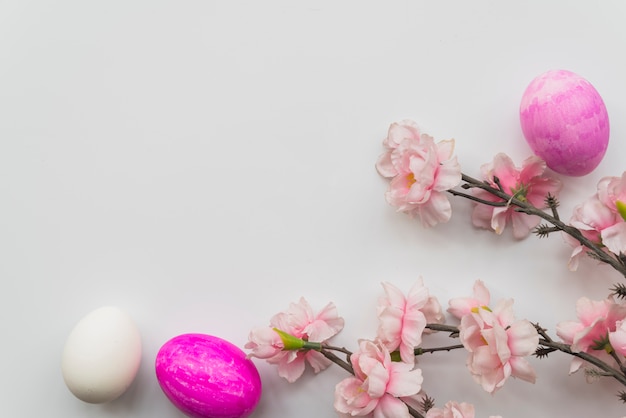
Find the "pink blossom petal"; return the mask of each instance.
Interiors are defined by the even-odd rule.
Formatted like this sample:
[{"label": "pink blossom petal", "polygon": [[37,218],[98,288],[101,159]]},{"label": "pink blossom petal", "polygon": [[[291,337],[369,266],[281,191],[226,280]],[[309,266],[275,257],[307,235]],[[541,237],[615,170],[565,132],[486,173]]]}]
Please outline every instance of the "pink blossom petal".
[{"label": "pink blossom petal", "polygon": [[496,234],[500,235],[504,230],[506,226],[507,220],[509,216],[508,207],[495,207],[492,211],[491,225],[491,229],[493,229]]},{"label": "pink blossom petal", "polygon": [[511,221],[513,229],[513,234],[516,239],[521,239],[527,237],[530,233],[530,231],[534,228],[540,223],[541,219],[537,216],[520,213],[513,212],[511,215]]},{"label": "pink blossom petal", "polygon": [[379,398],[386,392],[387,385],[389,380],[389,371],[380,363],[376,363],[370,370],[367,378],[368,388],[368,392],[372,397]]},{"label": "pink blossom petal", "polygon": [[335,388],[335,394],[334,407],[338,412],[353,415],[359,415],[363,416],[371,413],[378,403],[378,399],[372,399],[367,392],[362,389],[363,382],[359,379],[353,377],[349,377],[338,383]]},{"label": "pink blossom petal", "polygon": [[[432,296],[427,299],[427,301],[421,309],[424,314],[427,324],[443,324],[445,321],[445,317],[442,311],[441,305],[436,297]],[[433,332],[433,331],[426,329],[423,331],[426,333]]]},{"label": "pink blossom petal", "polygon": [[305,369],[305,365],[304,356],[300,355],[292,359],[286,356],[278,365],[278,374],[289,382],[292,383],[296,381],[300,377],[301,377]]},{"label": "pink blossom petal", "polygon": [[528,194],[527,195],[527,200],[536,207],[546,207],[546,199],[549,194],[555,196],[560,190],[562,186],[560,180],[549,178],[534,178],[530,184],[532,185]]},{"label": "pink blossom petal", "polygon": [[499,153],[494,158],[492,165],[483,166],[483,173],[486,174],[484,178],[489,181],[493,181],[493,176],[498,177],[500,184],[511,187],[516,185],[518,176],[518,172],[513,162],[509,156],[503,153]]},{"label": "pink blossom petal", "polygon": [[399,122],[391,124],[388,130],[388,134],[383,143],[384,146],[393,149],[397,147],[400,143],[406,139],[418,139],[421,135],[419,127],[416,122],[406,119]]},{"label": "pink blossom petal", "polygon": [[249,341],[244,347],[248,349],[253,349],[249,356],[251,356],[263,359],[267,359],[275,356],[280,353],[284,345],[278,333],[272,327],[261,327],[251,330],[249,336]]},{"label": "pink blossom petal", "polygon": [[449,301],[449,305],[448,312],[460,319],[465,316],[471,313],[473,309],[483,306],[488,306],[490,302],[490,295],[489,291],[482,280],[476,280],[473,286],[473,297],[459,298],[454,298]]},{"label": "pink blossom petal", "polygon": [[[491,222],[494,208],[490,206],[483,204],[476,204],[472,212],[472,223],[475,227],[492,230],[492,226]],[[474,196],[481,199],[489,201],[493,201],[492,195],[479,191],[474,193]]]},{"label": "pink blossom petal", "polygon": [[453,138],[449,140],[443,140],[437,143],[437,152],[438,160],[442,162],[449,160],[452,158],[455,146],[455,142]]},{"label": "pink blossom petal", "polygon": [[323,370],[329,367],[333,363],[319,352],[315,351],[308,351],[305,356],[306,361],[311,365],[315,373],[318,373]]},{"label": "pink blossom petal", "polygon": [[521,183],[528,183],[532,181],[534,177],[537,177],[542,175],[547,167],[545,162],[540,158],[536,156],[530,156],[522,163],[522,167],[521,171],[519,175],[519,179]]},{"label": "pink blossom petal", "polygon": [[442,192],[433,192],[430,196],[430,200],[419,208],[419,214],[423,225],[427,227],[432,227],[439,223],[446,223],[451,217],[452,212],[451,210],[451,206],[446,194]]},{"label": "pink blossom petal", "polygon": [[337,308],[331,301],[315,316],[315,320],[303,329],[309,337],[309,341],[320,342],[325,341],[340,332],[344,326],[344,320],[338,316]]},{"label": "pink blossom petal", "polygon": [[482,280],[476,280],[473,286],[473,291],[474,297],[477,302],[483,306],[488,306],[490,302],[490,292]]},{"label": "pink blossom petal", "polygon": [[576,335],[585,327],[581,323],[573,321],[562,321],[557,324],[556,329],[556,334],[567,344],[572,344]]},{"label": "pink blossom petal", "polygon": [[532,355],[537,348],[539,342],[539,338],[536,328],[528,321],[524,320],[522,321],[518,321],[512,324],[507,331],[509,343],[509,347],[513,356],[520,356],[520,357]]},{"label": "pink blossom petal", "polygon": [[584,362],[580,359],[578,358],[574,358],[570,364],[569,374],[572,374],[576,372],[580,369]]},{"label": "pink blossom petal", "polygon": [[575,247],[570,256],[570,260],[568,262],[568,267],[570,271],[576,271],[579,265],[580,256],[584,253],[584,249],[585,247],[581,245]]},{"label": "pink blossom petal", "polygon": [[525,358],[521,357],[512,357],[509,363],[512,368],[512,376],[523,380],[531,383],[535,383],[536,379],[536,374],[529,362]]},{"label": "pink blossom petal", "polygon": [[437,175],[437,180],[433,187],[433,190],[443,192],[458,186],[462,178],[460,165],[459,165],[455,156],[453,159],[440,165]]},{"label": "pink blossom petal", "polygon": [[391,152],[389,151],[381,155],[380,155],[376,164],[376,169],[380,175],[386,178],[391,178],[397,175],[398,173],[392,162],[391,157]]},{"label": "pink blossom petal", "polygon": [[601,231],[601,235],[603,244],[613,253],[617,255],[624,253],[626,253],[626,222],[622,221]]},{"label": "pink blossom petal", "polygon": [[400,400],[392,396],[386,395],[379,400],[377,407],[373,410],[373,418],[410,418],[410,415],[407,406]]},{"label": "pink blossom petal", "polygon": [[390,283],[384,282],[382,285],[384,289],[386,296],[387,300],[385,304],[388,306],[398,307],[403,309],[405,304],[405,297],[401,290],[396,287]]},{"label": "pink blossom petal", "polygon": [[505,328],[509,326],[515,322],[515,317],[513,309],[514,299],[504,299],[499,301],[491,313],[487,311],[482,315],[495,315],[498,323],[501,327]]},{"label": "pink blossom petal", "polygon": [[414,349],[420,345],[422,341],[422,335],[427,323],[425,316],[421,311],[417,310],[406,314],[404,317],[401,338],[400,352],[402,361],[410,364],[414,364]]},{"label": "pink blossom petal", "polygon": [[420,392],[423,379],[421,369],[406,370],[408,365],[400,363],[392,363],[392,372],[386,390],[386,392],[396,397],[410,396]]}]

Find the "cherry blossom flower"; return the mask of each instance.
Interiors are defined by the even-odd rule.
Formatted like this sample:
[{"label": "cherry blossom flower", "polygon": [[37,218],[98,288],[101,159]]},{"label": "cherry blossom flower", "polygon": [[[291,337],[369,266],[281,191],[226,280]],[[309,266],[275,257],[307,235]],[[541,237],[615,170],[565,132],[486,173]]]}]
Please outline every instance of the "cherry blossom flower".
[{"label": "cherry blossom flower", "polygon": [[[596,194],[591,198],[576,206],[573,211],[569,224],[580,230],[584,237],[600,247],[604,247],[603,240],[603,236],[607,236],[610,243],[612,234],[611,228],[619,221],[615,214],[606,205],[601,202]],[[588,252],[588,248],[584,246],[577,240],[568,234],[563,233],[564,238],[567,243],[574,248],[568,263],[569,270],[576,270],[578,266],[580,257]]]},{"label": "cherry blossom flower", "polygon": [[475,281],[473,297],[452,299],[448,311],[461,320],[459,337],[461,342],[469,352],[467,363],[468,368],[477,383],[481,384],[484,390],[492,393],[501,387],[510,376],[534,383],[535,379],[535,372],[524,357],[533,354],[538,346],[539,336],[534,326],[526,320],[516,320],[512,309],[513,299],[500,301],[493,310],[488,306],[490,299],[489,291],[481,281]]},{"label": "cherry blossom flower", "polygon": [[423,285],[423,281],[420,277],[406,296],[396,287],[388,283],[382,283],[386,296],[380,299],[378,307],[378,316],[379,320],[378,337],[381,342],[391,352],[399,349],[401,360],[412,365],[415,361],[414,349],[421,344],[423,332],[427,323],[443,323],[444,318],[438,300],[434,297],[429,296],[428,289]]},{"label": "cherry blossom flower", "polygon": [[463,317],[459,328],[460,332],[460,341],[470,353],[468,358],[467,365],[475,381],[481,385],[485,391],[492,393],[503,386],[505,382],[510,376],[534,383],[536,378],[534,371],[525,357],[534,353],[539,344],[539,337],[535,328],[528,320],[515,321],[512,309],[512,300],[506,300],[500,302],[493,311],[485,308],[478,308],[475,312]]},{"label": "cherry blossom flower", "polygon": [[407,405],[398,398],[414,396],[420,392],[423,379],[421,369],[415,369],[409,364],[402,362],[392,362],[389,352],[384,345],[362,340],[359,345],[359,351],[352,354],[350,360],[354,370],[355,376],[346,378],[336,385],[334,407],[342,417],[357,416],[384,418],[409,418],[410,416]]},{"label": "cherry blossom flower", "polygon": [[[269,363],[278,365],[278,374],[292,383],[303,374],[306,360],[316,373],[328,367],[332,363],[316,350],[300,350],[305,342],[324,342],[338,333],[343,328],[344,320],[338,316],[335,305],[331,302],[316,315],[307,301],[302,297],[299,302],[290,304],[288,309],[273,316],[270,321],[270,327],[253,329],[249,336],[249,340],[244,347],[253,351],[248,356],[266,359]],[[298,344],[299,340],[303,344]]]},{"label": "cherry blossom flower", "polygon": [[446,195],[446,191],[458,185],[461,180],[461,173],[459,164],[453,155],[454,141],[450,140],[435,143],[432,137],[421,133],[415,122],[405,120],[399,123],[395,123],[390,126],[387,138],[383,141],[386,151],[379,159],[376,165],[378,171],[383,177],[392,178],[386,198],[389,203],[412,217],[418,216],[424,226],[433,226],[438,223],[447,222],[451,216],[451,208],[450,203]]},{"label": "cherry blossom flower", "polygon": [[[475,416],[474,406],[472,404],[464,403],[458,403],[454,401],[450,401],[445,404],[444,408],[431,408],[426,414],[425,418],[474,418]],[[502,418],[499,416],[492,416],[489,418]]]},{"label": "cherry blossom flower", "polygon": [[[626,319],[626,306],[616,303],[612,297],[599,301],[594,301],[582,296],[576,303],[576,310],[579,321],[564,321],[557,324],[556,332],[563,342],[570,344],[573,352],[591,353],[596,356],[607,356],[607,350],[611,351],[610,340],[610,334],[615,333],[614,339],[618,342],[621,334],[617,329],[618,322]],[[576,372],[583,364],[583,360],[576,357],[571,362],[570,373]]]},{"label": "cherry blossom flower", "polygon": [[[522,201],[527,201],[536,207],[541,208],[546,207],[545,200],[548,194],[556,195],[561,186],[560,181],[543,176],[547,164],[537,156],[531,156],[524,161],[521,169],[515,166],[512,160],[505,153],[499,153],[494,158],[493,162],[486,164],[481,167],[483,178],[496,188],[502,188],[504,192]],[[527,236],[532,228],[538,225],[540,221],[539,217],[518,212],[511,206],[497,207],[478,203],[474,208],[472,216],[473,224],[477,227],[494,230],[497,234],[501,234],[508,223],[512,224],[514,237],[519,239]],[[474,195],[478,198],[493,202],[501,202],[501,199],[483,190],[476,189]],[[498,184],[494,179],[498,178]]]}]

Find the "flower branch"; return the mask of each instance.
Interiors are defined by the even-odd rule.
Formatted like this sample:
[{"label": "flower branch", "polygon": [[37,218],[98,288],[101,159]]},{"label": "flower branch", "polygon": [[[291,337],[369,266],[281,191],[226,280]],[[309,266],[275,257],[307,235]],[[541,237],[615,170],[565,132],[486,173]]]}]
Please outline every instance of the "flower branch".
[{"label": "flower branch", "polygon": [[571,346],[566,344],[544,339],[540,339],[539,344],[547,348],[554,349],[578,358],[587,362],[595,366],[604,372],[604,376],[612,377],[626,387],[626,377],[623,372],[621,372],[612,367],[607,363],[594,356],[584,352],[576,352],[572,351]]},{"label": "flower branch", "polygon": [[[463,197],[482,204],[497,207],[513,205],[525,214],[537,216],[553,225],[555,229],[549,228],[540,229],[543,235],[550,232],[561,231],[569,235],[593,252],[594,256],[600,261],[608,264],[625,277],[626,277],[626,266],[616,257],[612,256],[595,243],[583,235],[583,233],[578,229],[561,221],[556,210],[556,205],[550,205],[552,211],[551,215],[533,205],[529,202],[518,198],[503,191],[501,185],[497,188],[491,186],[488,182],[479,180],[462,173],[462,179],[465,183],[460,187],[467,188],[478,188],[502,200],[500,201],[490,201],[451,189],[447,191],[456,196]],[[550,202],[554,202],[554,197],[549,195],[545,198]]]}]

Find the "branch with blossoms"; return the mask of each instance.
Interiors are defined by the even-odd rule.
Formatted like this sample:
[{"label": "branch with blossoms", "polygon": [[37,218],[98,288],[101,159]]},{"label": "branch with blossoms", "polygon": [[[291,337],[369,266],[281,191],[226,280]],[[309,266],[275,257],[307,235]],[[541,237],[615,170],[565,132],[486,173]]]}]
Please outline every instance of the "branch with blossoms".
[{"label": "branch with blossoms", "polygon": [[[340,416],[445,418],[474,418],[474,408],[470,403],[449,401],[440,408],[425,391],[425,383],[415,358],[427,353],[443,353],[455,350],[467,350],[466,365],[473,380],[490,394],[500,390],[511,376],[534,384],[537,375],[526,358],[533,355],[542,359],[557,351],[572,357],[569,374],[583,369],[589,382],[607,376],[626,387],[626,285],[616,283],[605,300],[596,301],[583,297],[576,302],[577,321],[560,321],[556,327],[557,342],[540,324],[514,318],[513,299],[504,299],[491,306],[489,291],[482,281],[475,281],[472,296],[450,299],[447,312],[457,320],[457,325],[447,324],[437,297],[431,296],[421,277],[406,295],[390,283],[383,283],[385,296],[380,299],[377,311],[379,323],[375,338],[360,340],[356,351],[331,345],[329,340],[343,329],[344,322],[331,302],[316,314],[304,298],[270,319],[270,326],[252,329],[246,348],[251,350],[249,356],[264,359],[277,366],[279,375],[292,382],[304,374],[307,362],[316,374],[334,363],[351,375],[336,385],[334,407]],[[492,162],[481,166],[482,181],[463,174],[454,154],[454,140],[435,142],[433,138],[422,133],[415,122],[405,120],[391,125],[383,144],[385,151],[375,164],[379,173],[390,180],[385,199],[399,211],[420,219],[423,226],[430,227],[449,220],[453,212],[449,195],[473,201],[472,225],[501,234],[509,224],[516,239],[526,238],[532,231],[540,237],[559,231],[573,250],[567,266],[575,271],[583,254],[609,265],[626,278],[626,175],[602,178],[594,196],[576,207],[569,223],[563,222],[559,216],[557,195],[561,187],[559,180],[547,176],[545,162],[534,156],[526,159],[519,169],[506,154],[497,154]],[[423,340],[432,332],[445,332],[461,343],[423,348]],[[618,397],[626,403],[626,391],[621,391]]]}]

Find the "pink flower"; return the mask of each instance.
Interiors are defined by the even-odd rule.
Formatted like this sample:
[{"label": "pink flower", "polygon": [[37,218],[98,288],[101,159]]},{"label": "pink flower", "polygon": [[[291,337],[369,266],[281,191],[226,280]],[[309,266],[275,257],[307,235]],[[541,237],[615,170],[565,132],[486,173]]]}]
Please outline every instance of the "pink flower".
[{"label": "pink flower", "polygon": [[402,361],[413,365],[415,361],[414,349],[421,344],[423,332],[427,323],[443,323],[443,316],[440,305],[436,298],[429,296],[428,289],[423,285],[423,281],[420,277],[417,282],[410,290],[407,296],[394,286],[388,283],[383,283],[386,296],[380,299],[378,307],[378,316],[379,320],[378,337],[390,352],[399,349]]},{"label": "pink flower", "polygon": [[454,298],[449,301],[449,306],[448,311],[454,316],[459,319],[471,313],[479,308],[487,308],[490,302],[490,293],[482,281],[477,280],[473,287],[473,297]]},{"label": "pink flower", "polygon": [[597,194],[600,201],[615,215],[615,224],[602,230],[601,234],[602,238],[602,243],[612,252],[617,255],[626,252],[626,172],[624,172],[621,177],[605,177],[599,181]]},{"label": "pink flower", "polygon": [[[454,401],[450,401],[445,404],[444,409],[436,408],[431,408],[426,414],[425,418],[475,418],[474,406],[470,404],[466,403],[458,403]],[[500,417],[492,416],[489,418],[502,418]]]},{"label": "pink flower", "polygon": [[[610,350],[609,333],[617,333],[616,337],[618,342],[621,334],[617,332],[617,322],[626,319],[626,306],[617,303],[610,297],[601,301],[593,301],[583,296],[577,301],[576,310],[579,321],[564,321],[557,324],[557,334],[566,344],[570,344],[572,351],[577,352],[592,353],[597,356],[605,356],[607,348]],[[571,362],[570,373],[576,372],[583,364],[582,360],[575,358]]]},{"label": "pink flower", "polygon": [[350,359],[356,376],[344,379],[336,385],[334,406],[341,416],[361,416],[383,418],[409,418],[410,416],[407,406],[398,398],[414,396],[421,390],[421,385],[423,380],[421,370],[413,369],[411,365],[401,362],[392,362],[389,352],[384,346],[370,341],[360,341],[359,350],[352,355]]},{"label": "pink flower", "polygon": [[432,137],[421,133],[413,121],[403,121],[390,125],[388,137],[383,141],[386,151],[379,159],[376,166],[381,175],[388,178],[393,177],[386,195],[387,202],[413,217],[418,215],[424,226],[433,226],[438,223],[448,221],[451,216],[451,207],[446,195],[446,191],[458,185],[461,180],[460,166],[453,154],[454,140],[442,141],[436,144]]},{"label": "pink flower", "polygon": [[244,347],[252,350],[249,356],[266,359],[269,363],[278,365],[278,374],[291,382],[297,380],[305,370],[305,361],[311,365],[316,373],[327,367],[332,363],[320,353],[313,350],[300,350],[293,347],[285,347],[285,341],[275,329],[279,330],[288,335],[304,341],[317,342],[321,343],[335,335],[343,328],[344,320],[338,316],[337,311],[333,303],[329,303],[316,316],[311,307],[305,299],[301,298],[297,304],[292,303],[286,311],[274,315],[270,321],[270,327],[253,329],[249,336],[249,341]]},{"label": "pink flower", "polygon": [[506,379],[511,376],[535,383],[535,372],[524,357],[534,354],[539,342],[539,337],[535,328],[530,322],[523,320],[516,321],[512,308],[513,300],[501,300],[492,311],[488,306],[490,297],[487,289],[481,281],[477,281],[474,286],[474,297],[468,298],[459,298],[451,300],[449,311],[454,315],[461,318],[461,323],[459,327],[461,342],[469,352],[467,363],[468,368],[474,379],[478,383],[488,392],[492,393],[504,385]]},{"label": "pink flower", "polygon": [[[556,195],[561,186],[560,181],[543,176],[546,166],[544,161],[533,155],[524,161],[521,169],[516,167],[511,159],[506,154],[500,153],[494,157],[493,163],[486,164],[481,167],[483,178],[496,188],[500,188],[493,179],[497,177],[504,192],[522,201],[527,201],[537,207],[542,208],[546,207],[545,200],[548,194]],[[479,203],[475,206],[472,217],[473,224],[478,227],[494,230],[497,234],[501,234],[508,222],[512,224],[514,237],[523,238],[527,236],[532,228],[538,225],[540,218],[515,211],[515,208],[509,205],[501,207],[496,207]],[[474,194],[478,198],[493,202],[502,202],[503,200],[483,190],[476,190]]]},{"label": "pink flower", "polygon": [[[620,221],[612,211],[605,205],[601,202],[596,193],[596,195],[575,207],[571,218],[569,224],[574,227],[580,230],[583,236],[599,246],[604,248],[603,237],[606,237],[610,244],[613,236],[612,232],[616,231],[614,225]],[[568,264],[570,270],[576,270],[578,266],[580,256],[589,252],[588,248],[584,246],[577,240],[569,235],[564,233],[563,235],[566,242],[574,248]]]}]

